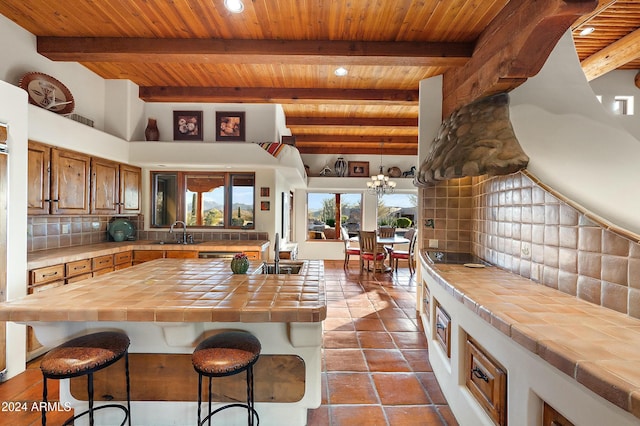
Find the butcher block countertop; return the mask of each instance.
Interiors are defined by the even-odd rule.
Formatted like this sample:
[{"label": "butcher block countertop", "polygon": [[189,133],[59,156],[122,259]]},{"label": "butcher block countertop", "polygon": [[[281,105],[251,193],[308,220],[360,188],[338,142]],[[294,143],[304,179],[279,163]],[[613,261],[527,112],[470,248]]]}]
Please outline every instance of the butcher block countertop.
[{"label": "butcher block countertop", "polygon": [[[307,260],[299,275],[232,274],[229,259],[158,259],[129,268],[29,295],[0,305],[0,321],[32,322],[88,321],[189,322],[320,322],[326,318],[326,298],[324,282],[324,266],[322,261]],[[250,271],[256,271],[260,266],[260,262],[251,262]]]},{"label": "butcher block countertop", "polygon": [[61,263],[69,262],[131,250],[171,250],[209,252],[216,251],[225,252],[262,251],[267,249],[271,243],[267,240],[224,240],[206,241],[195,244],[160,244],[155,241],[141,241],[109,242],[56,249],[44,250],[29,253],[27,260],[29,269],[45,267]]},{"label": "butcher block countertop", "polygon": [[427,273],[452,296],[498,330],[525,348],[607,400],[640,418],[640,321],[621,313],[593,304],[495,267],[472,268],[451,264],[433,264],[422,251],[421,259]]}]

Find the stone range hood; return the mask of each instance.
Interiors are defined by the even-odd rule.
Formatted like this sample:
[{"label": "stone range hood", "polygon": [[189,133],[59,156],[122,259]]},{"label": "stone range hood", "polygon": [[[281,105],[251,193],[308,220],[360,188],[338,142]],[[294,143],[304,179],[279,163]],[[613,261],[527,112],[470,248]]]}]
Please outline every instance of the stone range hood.
[{"label": "stone range hood", "polygon": [[461,108],[450,115],[441,125],[431,147],[430,153],[420,167],[414,182],[416,186],[425,186],[439,181],[469,176],[492,175],[507,175],[526,168],[529,158],[523,151],[514,133],[509,117],[509,97],[507,93],[501,93],[476,101]]}]

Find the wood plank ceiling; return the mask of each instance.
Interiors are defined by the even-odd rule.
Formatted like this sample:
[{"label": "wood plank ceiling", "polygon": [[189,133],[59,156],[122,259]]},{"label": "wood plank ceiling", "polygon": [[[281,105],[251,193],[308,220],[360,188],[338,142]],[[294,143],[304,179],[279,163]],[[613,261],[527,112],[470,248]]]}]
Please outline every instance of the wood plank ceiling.
[{"label": "wood plank ceiling", "polygon": [[[140,98],[150,102],[276,102],[283,105],[287,120],[301,153],[362,154],[380,154],[382,142],[385,155],[410,155],[417,153],[418,88],[420,80],[443,73],[449,68],[464,65],[472,55],[475,41],[509,0],[352,0],[345,2],[318,0],[244,0],[244,12],[236,15],[225,10],[222,0],[104,0],[0,0],[0,12],[36,36],[40,53],[53,60],[79,62],[105,79],[128,79],[140,86]],[[586,60],[619,39],[636,31],[640,18],[640,2],[601,0],[595,12],[577,21],[573,28],[580,60]],[[639,68],[640,54],[634,53],[636,57],[615,68]],[[576,35],[586,25],[596,26],[596,31],[587,37]],[[348,76],[338,77],[333,72],[340,65],[348,70]]]}]

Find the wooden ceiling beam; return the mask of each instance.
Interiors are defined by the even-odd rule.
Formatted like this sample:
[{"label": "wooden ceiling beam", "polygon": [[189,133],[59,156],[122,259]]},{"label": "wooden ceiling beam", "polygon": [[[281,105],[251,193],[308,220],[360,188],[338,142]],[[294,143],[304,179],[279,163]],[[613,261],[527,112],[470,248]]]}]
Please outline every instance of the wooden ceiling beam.
[{"label": "wooden ceiling beam", "polygon": [[382,104],[417,105],[419,98],[419,90],[367,89],[328,89],[294,88],[235,87],[173,87],[155,86],[153,87],[139,87],[139,96],[143,101],[152,102],[200,102],[223,103],[277,103],[286,104],[302,102],[307,103],[329,104],[334,103],[343,104],[353,101],[362,104]]},{"label": "wooden ceiling beam", "polygon": [[311,117],[289,116],[286,119],[286,125],[291,128],[298,127],[306,127],[310,126],[317,127],[332,127],[336,126],[345,127],[391,127],[395,128],[400,127],[418,127],[418,118],[386,117]]},{"label": "wooden ceiling beam", "polygon": [[640,42],[640,30],[636,30],[585,59],[581,63],[582,68],[588,81],[592,80],[637,59],[638,59],[638,45]]},{"label": "wooden ceiling beam", "polygon": [[408,136],[404,135],[398,136],[362,135],[331,135],[319,134],[315,135],[311,134],[303,134],[301,135],[296,135],[296,143],[301,142],[307,143],[314,142],[320,143],[333,142],[377,144],[378,148],[383,143],[385,148],[389,144],[408,144],[415,143],[416,147],[418,143],[418,136]]},{"label": "wooden ceiling beam", "polygon": [[376,42],[329,40],[256,40],[131,38],[107,37],[52,37],[38,36],[37,41],[37,52],[54,61],[98,62],[183,63],[268,64],[274,63],[312,65],[326,64],[341,65],[401,66],[428,66],[443,67],[464,65],[471,57],[474,47],[473,43],[415,42]]},{"label": "wooden ceiling beam", "polygon": [[[324,154],[347,155],[380,155],[380,147],[376,144],[363,145],[359,144],[350,145],[342,143],[329,143],[325,142],[319,143],[300,143],[296,142],[296,147],[301,154]],[[417,146],[413,147],[404,145],[392,146],[388,147],[386,143],[381,153],[385,156],[400,155],[417,155]]]},{"label": "wooden ceiling beam", "polygon": [[548,56],[566,30],[581,16],[593,10],[598,4],[598,0],[510,0],[478,38],[472,59],[463,66],[446,71],[443,76],[443,117],[447,117],[455,110],[480,98],[516,88],[528,78],[537,74],[544,64]]}]

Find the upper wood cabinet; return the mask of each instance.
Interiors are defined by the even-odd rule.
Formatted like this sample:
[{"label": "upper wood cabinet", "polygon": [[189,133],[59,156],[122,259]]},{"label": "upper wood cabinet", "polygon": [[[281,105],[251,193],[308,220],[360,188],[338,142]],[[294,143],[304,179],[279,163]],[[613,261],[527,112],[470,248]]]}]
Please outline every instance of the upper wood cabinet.
[{"label": "upper wood cabinet", "polygon": [[89,205],[90,183],[90,173],[91,157],[87,155],[58,148],[51,148],[51,214],[88,214],[90,211]]},{"label": "upper wood cabinet", "polygon": [[142,172],[141,168],[50,146],[30,141],[28,151],[28,214],[136,214],[141,212],[141,184]]},{"label": "upper wood cabinet", "polygon": [[50,200],[50,165],[51,147],[49,146],[33,142],[29,142],[28,147],[28,214],[48,214],[50,211],[49,198]]}]

